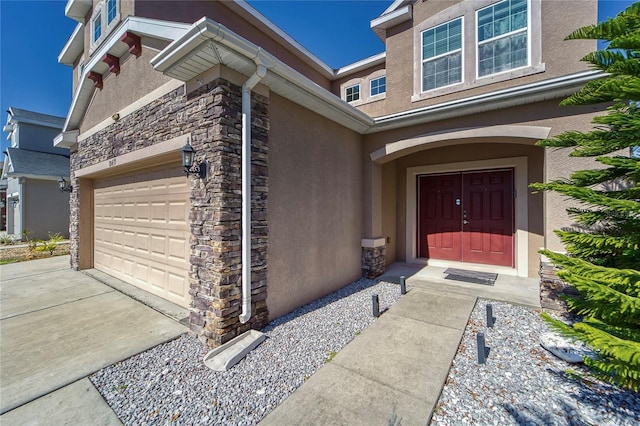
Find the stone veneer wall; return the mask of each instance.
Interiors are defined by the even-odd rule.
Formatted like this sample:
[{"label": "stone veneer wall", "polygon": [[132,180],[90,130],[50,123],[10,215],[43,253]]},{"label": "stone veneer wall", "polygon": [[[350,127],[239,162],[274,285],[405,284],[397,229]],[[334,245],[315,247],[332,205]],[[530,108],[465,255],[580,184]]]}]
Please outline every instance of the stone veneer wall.
[{"label": "stone veneer wall", "polygon": [[564,295],[575,296],[578,294],[575,289],[557,276],[558,267],[549,262],[541,262],[539,271],[540,281],[540,300],[542,308],[567,312],[567,306],[565,301],[560,298]]},{"label": "stone veneer wall", "polygon": [[386,246],[383,245],[378,247],[362,247],[362,275],[367,278],[374,278],[380,276],[385,272],[386,264],[385,258],[386,252]]},{"label": "stone veneer wall", "polygon": [[254,93],[252,97],[252,316],[248,323],[240,325],[238,317],[241,310],[241,88],[222,79],[217,79],[186,95],[184,86],[156,100],[79,143],[77,151],[71,155],[71,180],[75,190],[71,195],[71,265],[78,270],[79,248],[79,187],[74,171],[108,159],[182,135],[189,134],[192,145],[196,151],[196,162],[207,161],[209,175],[203,180],[191,176],[191,198],[190,221],[191,226],[190,283],[190,327],[206,345],[215,347],[252,328],[261,328],[268,323],[267,294],[267,228],[268,114],[268,98]]}]

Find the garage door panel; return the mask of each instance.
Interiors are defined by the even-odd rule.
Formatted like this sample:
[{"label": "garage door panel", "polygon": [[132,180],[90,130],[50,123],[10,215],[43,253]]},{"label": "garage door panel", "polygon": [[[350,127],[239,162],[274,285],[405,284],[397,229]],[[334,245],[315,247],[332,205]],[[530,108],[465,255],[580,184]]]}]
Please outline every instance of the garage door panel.
[{"label": "garage door panel", "polygon": [[96,268],[182,306],[188,306],[189,301],[188,286],[189,232],[189,194],[188,180],[183,176],[180,168],[164,168],[96,182],[94,186],[94,237],[94,262]]}]

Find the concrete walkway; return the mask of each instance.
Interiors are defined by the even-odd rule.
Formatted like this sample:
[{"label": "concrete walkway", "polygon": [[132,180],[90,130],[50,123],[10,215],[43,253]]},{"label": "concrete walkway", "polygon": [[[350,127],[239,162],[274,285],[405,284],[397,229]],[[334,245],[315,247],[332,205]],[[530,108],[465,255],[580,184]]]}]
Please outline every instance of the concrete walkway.
[{"label": "concrete walkway", "polygon": [[262,421],[260,425],[388,425],[394,412],[404,426],[428,424],[477,298],[480,297],[539,307],[538,280],[500,275],[494,286],[458,282],[445,279],[443,272],[445,268],[419,267],[397,263],[390,266],[381,280],[399,283],[399,277],[404,275],[412,289],[359,336],[350,343]]},{"label": "concrete walkway", "polygon": [[69,256],[61,256],[0,266],[0,330],[1,336],[0,359],[0,422],[3,426],[11,424],[119,424],[118,420],[86,377],[95,371],[170,340],[187,331],[183,325],[80,272],[69,269]]}]

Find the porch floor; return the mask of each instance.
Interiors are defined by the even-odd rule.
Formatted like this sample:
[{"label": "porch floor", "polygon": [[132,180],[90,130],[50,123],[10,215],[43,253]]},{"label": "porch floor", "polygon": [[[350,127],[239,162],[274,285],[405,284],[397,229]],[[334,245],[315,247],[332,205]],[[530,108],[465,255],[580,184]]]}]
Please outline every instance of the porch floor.
[{"label": "porch floor", "polygon": [[[396,262],[387,266],[385,273],[376,279],[384,281],[399,283],[401,276],[405,276],[407,284],[419,288],[439,290],[459,294],[471,295],[482,298],[501,301],[538,308],[540,307],[539,279],[513,276],[498,273],[498,276],[493,286],[465,282],[447,279],[444,273],[446,267],[416,265],[402,262]],[[470,266],[468,269],[473,270]]]}]

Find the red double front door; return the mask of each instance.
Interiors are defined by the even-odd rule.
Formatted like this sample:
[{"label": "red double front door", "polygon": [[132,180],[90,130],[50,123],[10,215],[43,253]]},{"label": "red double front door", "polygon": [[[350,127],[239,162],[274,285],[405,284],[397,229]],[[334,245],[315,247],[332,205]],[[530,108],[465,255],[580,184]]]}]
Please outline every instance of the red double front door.
[{"label": "red double front door", "polygon": [[418,257],[507,266],[513,266],[513,170],[504,170],[456,173],[418,176]]}]

